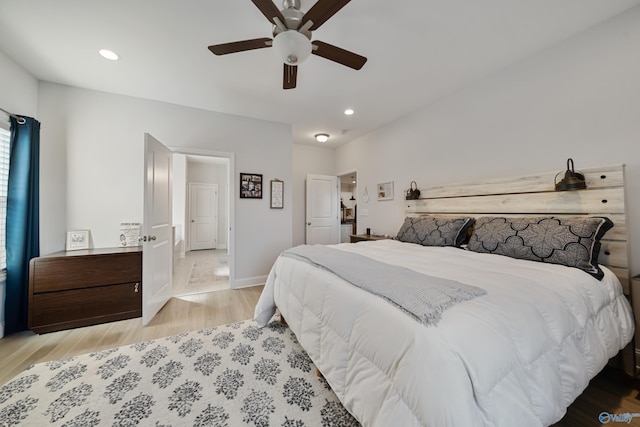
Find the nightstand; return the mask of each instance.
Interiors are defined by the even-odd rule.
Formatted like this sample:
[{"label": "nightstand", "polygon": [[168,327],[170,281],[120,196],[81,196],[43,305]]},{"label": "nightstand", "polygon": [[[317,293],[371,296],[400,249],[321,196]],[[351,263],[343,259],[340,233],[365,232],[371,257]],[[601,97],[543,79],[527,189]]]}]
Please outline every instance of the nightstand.
[{"label": "nightstand", "polygon": [[378,240],[390,239],[390,237],[386,237],[382,235],[376,235],[370,234],[372,235],[363,234],[357,235],[354,234],[350,235],[350,241],[351,243],[355,243],[363,241]]}]

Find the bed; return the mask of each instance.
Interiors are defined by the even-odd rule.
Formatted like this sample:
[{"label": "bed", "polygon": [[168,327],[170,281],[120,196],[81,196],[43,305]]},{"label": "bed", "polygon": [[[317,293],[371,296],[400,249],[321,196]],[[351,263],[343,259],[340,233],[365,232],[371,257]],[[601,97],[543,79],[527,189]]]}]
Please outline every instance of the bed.
[{"label": "bed", "polygon": [[[627,344],[633,339],[634,319],[625,292],[628,281],[624,203],[623,166],[586,170],[588,190],[568,193],[548,192],[548,174],[519,179],[517,187],[505,195],[505,181],[495,180],[474,188],[464,185],[424,192],[424,199],[407,202],[405,223],[442,216],[457,220],[462,213],[482,225],[501,217],[504,223],[521,222],[524,212],[568,222],[602,216],[612,217],[616,226],[594,238],[600,245],[598,258],[590,260],[598,271],[545,262],[458,248],[461,239],[447,246],[431,246],[396,240],[386,240],[334,245],[326,250],[344,257],[358,256],[417,274],[446,280],[483,291],[469,299],[448,304],[433,321],[425,323],[381,297],[348,282],[336,267],[324,267],[284,252],[275,262],[256,308],[256,321],[265,323],[277,306],[296,336],[345,407],[365,426],[546,426],[560,420],[571,403],[606,364],[623,349],[633,355]],[[468,246],[478,245],[478,231],[474,231]],[[500,200],[501,212],[496,212],[496,200]]]}]

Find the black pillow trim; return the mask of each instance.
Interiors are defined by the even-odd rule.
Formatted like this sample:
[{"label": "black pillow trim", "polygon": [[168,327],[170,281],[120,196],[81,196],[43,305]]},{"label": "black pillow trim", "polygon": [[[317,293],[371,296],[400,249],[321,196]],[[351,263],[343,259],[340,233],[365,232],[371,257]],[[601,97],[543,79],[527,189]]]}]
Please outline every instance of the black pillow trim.
[{"label": "black pillow trim", "polygon": [[[394,239],[404,242],[418,244],[425,246],[444,246],[459,247],[466,240],[468,231],[475,221],[473,217],[455,217],[433,216],[418,216],[416,217],[406,217],[399,231]],[[423,220],[429,220],[434,222],[439,221],[444,221],[451,223],[458,221],[463,220],[462,224],[458,227],[455,234],[443,237],[443,240],[450,240],[451,243],[436,244],[426,236],[421,241],[415,231],[414,225],[418,224]],[[409,230],[412,230],[412,233],[408,234]],[[438,228],[444,226],[442,223]]]},{"label": "black pillow trim", "polygon": [[[468,249],[475,252],[495,254],[540,262],[558,264],[581,269],[599,280],[605,276],[598,263],[598,259],[601,247],[601,240],[605,233],[613,227],[613,223],[608,217],[573,217],[569,219],[601,220],[590,237],[581,237],[572,232],[578,238],[577,242],[566,242],[562,247],[554,248],[553,251],[567,249],[570,245],[579,244],[588,251],[588,258],[582,259],[584,265],[571,265],[554,260],[550,257],[541,257],[535,254],[532,246],[524,245],[524,238],[517,235],[533,224],[539,224],[546,220],[553,219],[559,221],[559,225],[567,225],[571,231],[571,225],[561,223],[562,221],[570,218],[554,217],[483,217],[476,220],[476,226],[470,239]],[[482,241],[478,232],[486,225],[496,220],[504,220],[504,224],[508,226],[513,233],[507,236],[501,241]],[[522,246],[514,245],[510,249],[529,248],[536,259],[527,256],[526,251],[519,254],[516,250],[509,251],[509,247],[505,244],[509,241],[513,242],[514,237],[523,242]],[[520,231],[513,228],[513,223],[519,221],[532,221]],[[592,240],[589,246],[585,246],[580,240],[584,238]],[[485,247],[485,243],[496,244],[494,249]]]}]

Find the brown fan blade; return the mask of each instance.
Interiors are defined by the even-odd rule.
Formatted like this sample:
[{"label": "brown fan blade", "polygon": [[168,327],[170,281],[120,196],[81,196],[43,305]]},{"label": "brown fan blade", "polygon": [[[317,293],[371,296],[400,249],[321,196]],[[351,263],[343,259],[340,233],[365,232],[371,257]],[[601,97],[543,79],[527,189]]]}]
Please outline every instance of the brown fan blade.
[{"label": "brown fan blade", "polygon": [[366,62],[367,58],[354,53],[318,40],[312,42],[313,47],[312,53],[314,54],[357,70],[361,69]]},{"label": "brown fan blade", "polygon": [[292,89],[296,87],[297,73],[297,66],[291,66],[287,64],[284,64],[283,85],[283,89]]},{"label": "brown fan blade", "polygon": [[264,48],[271,47],[272,39],[268,38],[261,38],[257,39],[253,39],[240,41],[221,44],[209,46],[208,49],[213,53],[217,55],[222,55],[244,51]]},{"label": "brown fan blade", "polygon": [[300,27],[301,27],[308,21],[312,21],[313,25],[309,28],[311,32],[317,29],[349,2],[351,0],[318,0],[305,14],[302,19]]},{"label": "brown fan blade", "polygon": [[283,24],[285,21],[285,19],[280,11],[273,2],[272,0],[251,0],[255,6],[259,9],[266,18],[275,25],[278,25],[274,19],[276,16]]}]

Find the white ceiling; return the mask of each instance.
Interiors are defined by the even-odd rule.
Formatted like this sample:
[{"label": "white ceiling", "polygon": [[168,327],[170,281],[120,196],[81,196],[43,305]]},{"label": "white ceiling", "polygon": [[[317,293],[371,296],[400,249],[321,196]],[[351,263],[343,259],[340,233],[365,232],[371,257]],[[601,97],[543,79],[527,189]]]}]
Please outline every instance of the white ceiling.
[{"label": "white ceiling", "polygon": [[[298,67],[297,89],[283,91],[282,86],[282,67],[271,48],[215,57],[206,46],[232,41],[271,36],[271,25],[250,0],[55,0],[0,0],[0,49],[40,80],[292,124],[294,143],[312,143],[314,133],[325,132],[331,135],[328,146],[336,146],[352,140],[398,118],[639,4],[640,0],[410,0],[399,2],[384,0],[353,0],[312,34],[314,40],[321,40],[365,56],[369,60],[359,72],[314,55]],[[121,55],[118,62],[107,61],[98,55],[98,49],[107,47]],[[316,0],[302,0],[302,10],[307,11]],[[346,107],[354,108],[357,113],[349,117],[342,115]]]}]

